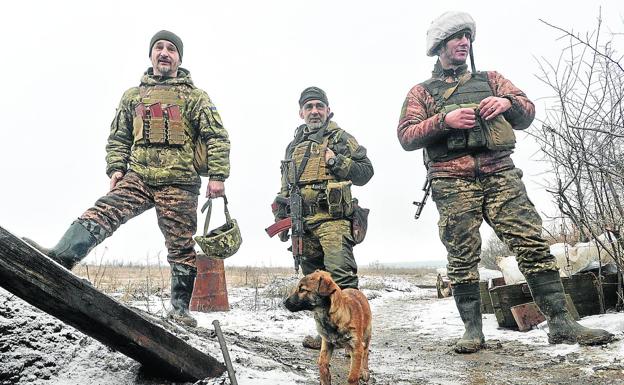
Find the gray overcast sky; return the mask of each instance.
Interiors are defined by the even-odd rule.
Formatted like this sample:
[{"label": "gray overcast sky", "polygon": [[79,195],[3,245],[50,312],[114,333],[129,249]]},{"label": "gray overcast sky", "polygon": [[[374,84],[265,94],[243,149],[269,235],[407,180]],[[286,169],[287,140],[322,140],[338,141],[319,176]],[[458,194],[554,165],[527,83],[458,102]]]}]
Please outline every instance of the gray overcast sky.
[{"label": "gray overcast sky", "polygon": [[[299,121],[297,99],[302,89],[313,84],[326,90],[336,121],[368,149],[376,173],[368,185],[354,189],[362,205],[371,208],[369,236],[354,252],[359,263],[444,259],[446,253],[438,238],[436,205],[429,201],[419,222],[414,222],[412,201],[420,199],[425,175],[421,151],[404,152],[396,139],[396,127],[403,100],[410,87],[427,78],[436,59],[425,56],[425,33],[431,20],[447,10],[469,10],[477,22],[475,53],[477,69],[499,71],[534,99],[542,117],[548,91],[536,78],[538,56],[556,60],[565,42],[555,40],[561,35],[538,21],[539,17],[554,24],[581,32],[594,30],[600,6],[605,25],[615,32],[623,32],[624,8],[622,1],[472,1],[297,1],[131,1],[74,2],[58,1],[13,1],[3,5],[0,33],[3,37],[1,70],[4,74],[0,103],[2,122],[0,225],[19,235],[27,235],[46,245],[53,245],[74,219],[109,189],[104,158],[109,125],[123,91],[137,84],[148,65],[148,41],[157,30],[170,29],[181,37],[185,45],[183,67],[190,70],[195,84],[209,93],[220,112],[232,141],[232,174],[225,184],[231,212],[241,225],[244,241],[239,253],[227,261],[232,265],[291,266],[292,260],[283,243],[267,237],[263,229],[273,221],[269,205],[279,188],[279,161]],[[164,242],[152,210],[125,224],[90,256],[138,262],[165,260]],[[529,194],[540,211],[552,212],[549,197],[538,184],[544,179],[534,143],[521,132],[514,160],[524,171]],[[481,233],[488,238],[491,232],[484,227]],[[212,223],[223,221],[218,215]]]}]

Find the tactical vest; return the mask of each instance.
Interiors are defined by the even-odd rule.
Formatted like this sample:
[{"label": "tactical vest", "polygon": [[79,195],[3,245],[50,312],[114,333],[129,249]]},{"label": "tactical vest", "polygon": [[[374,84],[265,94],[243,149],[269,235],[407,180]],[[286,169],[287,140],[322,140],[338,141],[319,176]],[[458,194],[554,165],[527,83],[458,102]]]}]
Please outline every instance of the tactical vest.
[{"label": "tactical vest", "polygon": [[[324,137],[322,143],[318,143],[310,140],[303,140],[294,147],[292,157],[297,168],[301,165],[304,156],[309,145],[310,147],[310,154],[305,169],[302,171],[297,169],[297,172],[301,174],[299,181],[300,185],[320,183],[336,179],[327,167],[325,160],[325,152],[328,146],[330,135]],[[289,183],[293,183],[295,178],[293,167],[288,167],[288,177]]]},{"label": "tactical vest", "polygon": [[[331,219],[346,218],[353,214],[354,206],[354,201],[351,195],[351,181],[340,181],[334,176],[326,165],[325,152],[331,142],[338,141],[343,131],[339,130],[333,130],[323,136],[321,143],[316,142],[321,138],[313,140],[309,138],[304,139],[300,130],[297,134],[292,149],[287,151],[287,157],[293,160],[297,171],[300,175],[298,182],[303,203],[303,214],[309,224]],[[295,179],[294,169],[290,161],[287,170],[287,179],[289,184],[294,183]],[[303,171],[298,170],[309,148],[308,160]],[[330,127],[336,123],[330,122]]]},{"label": "tactical vest", "polygon": [[135,108],[135,114],[133,120],[133,128],[134,144],[145,146],[156,145],[178,147],[183,146],[186,141],[191,139],[189,127],[187,127],[181,113],[185,101],[175,88],[168,86],[152,86],[150,87],[140,87],[140,93],[141,101]]},{"label": "tactical vest", "polygon": [[[477,123],[474,128],[466,130],[462,129],[454,129],[446,136],[426,147],[426,155],[428,159],[435,161],[446,161],[461,157],[465,155],[472,154],[488,149],[493,150],[513,149],[515,144],[515,138],[512,127],[501,115],[489,122],[479,118],[477,108]],[[459,85],[453,93],[445,101],[444,92],[456,86],[456,82],[451,83],[438,79],[431,79],[421,84],[432,96],[436,102],[435,113],[438,113],[445,109],[451,110],[455,108],[467,107],[476,108],[483,99],[493,95],[487,77],[487,72],[477,72],[463,84]]]}]

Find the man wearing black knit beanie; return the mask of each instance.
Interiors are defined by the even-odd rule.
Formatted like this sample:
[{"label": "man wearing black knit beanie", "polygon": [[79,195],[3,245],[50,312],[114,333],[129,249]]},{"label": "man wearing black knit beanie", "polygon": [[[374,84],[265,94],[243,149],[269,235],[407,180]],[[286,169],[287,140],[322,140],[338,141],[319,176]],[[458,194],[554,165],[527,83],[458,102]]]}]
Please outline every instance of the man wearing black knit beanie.
[{"label": "man wearing black knit beanie", "polygon": [[110,178],[110,191],[72,223],[56,246],[50,249],[41,247],[31,240],[26,240],[49,257],[68,269],[72,269],[97,245],[116,231],[123,223],[149,209],[155,208],[159,227],[164,236],[168,254],[167,259],[171,266],[171,318],[188,326],[196,326],[197,322],[189,313],[189,305],[196,275],[194,241],[192,236],[196,233],[198,196],[201,185],[201,176],[209,177],[206,196],[212,198],[224,196],[224,181],[229,175],[229,139],[220,116],[207,93],[194,86],[188,70],[181,67],[183,52],[183,41],[174,33],[162,29],[150,39],[149,55],[152,65],[142,76],[139,86],[128,89],[122,97],[111,126],[106,149],[107,174]]}]

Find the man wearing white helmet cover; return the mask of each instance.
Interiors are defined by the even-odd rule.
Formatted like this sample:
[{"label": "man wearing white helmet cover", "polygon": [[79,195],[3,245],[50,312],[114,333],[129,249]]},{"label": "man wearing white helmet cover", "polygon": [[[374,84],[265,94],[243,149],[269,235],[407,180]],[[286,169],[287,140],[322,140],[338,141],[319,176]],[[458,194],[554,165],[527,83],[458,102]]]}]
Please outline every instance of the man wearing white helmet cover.
[{"label": "man wearing white helmet cover", "polygon": [[[415,86],[409,91],[403,106],[397,132],[399,140],[405,150],[411,151],[423,148],[425,164],[431,184],[432,196],[438,208],[440,237],[448,252],[448,276],[452,283],[455,301],[465,327],[465,334],[454,346],[457,353],[472,353],[482,348],[485,340],[482,329],[478,266],[481,248],[479,228],[484,218],[500,238],[515,253],[520,268],[526,278],[535,301],[548,320],[550,343],[577,343],[590,345],[607,343],[613,339],[613,335],[603,330],[586,328],[575,322],[565,307],[565,298],[555,259],[550,253],[548,245],[542,236],[542,220],[528,197],[522,180],[522,171],[515,167],[511,157],[515,143],[514,131],[527,128],[534,119],[534,105],[523,92],[496,71],[476,72],[471,48],[476,34],[476,23],[469,14],[462,12],[446,12],[433,21],[427,33],[427,56],[438,56],[431,78]],[[466,63],[470,55],[472,71],[468,71]]]}]

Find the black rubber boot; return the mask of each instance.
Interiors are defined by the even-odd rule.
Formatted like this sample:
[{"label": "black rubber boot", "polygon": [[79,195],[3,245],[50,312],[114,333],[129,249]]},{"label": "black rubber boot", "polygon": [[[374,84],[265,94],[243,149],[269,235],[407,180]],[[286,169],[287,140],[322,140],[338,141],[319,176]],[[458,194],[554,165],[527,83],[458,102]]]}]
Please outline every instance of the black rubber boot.
[{"label": "black rubber boot", "polygon": [[73,222],[54,248],[44,248],[32,240],[27,238],[22,239],[38,250],[42,253],[60,264],[70,270],[82,260],[97,244],[96,238],[82,225],[78,222]]},{"label": "black rubber boot", "polygon": [[571,344],[578,343],[581,345],[601,345],[613,341],[614,335],[602,329],[591,329],[583,326],[576,322],[567,309],[564,291],[558,271],[546,271],[525,276],[535,302],[546,318],[549,327],[548,340],[550,344],[555,344],[564,343]]},{"label": "black rubber boot", "polygon": [[456,342],[454,349],[456,353],[473,353],[478,351],[483,348],[485,340],[482,330],[481,299],[480,296],[479,283],[471,283],[452,285],[454,299],[465,327],[465,332],[461,339]]},{"label": "black rubber boot", "polygon": [[183,324],[187,326],[196,327],[197,323],[196,319],[191,316],[189,312],[189,306],[194,286],[196,275],[196,270],[190,266],[179,264],[172,264],[171,269],[171,302],[172,308],[168,315],[168,317],[179,323]]}]

